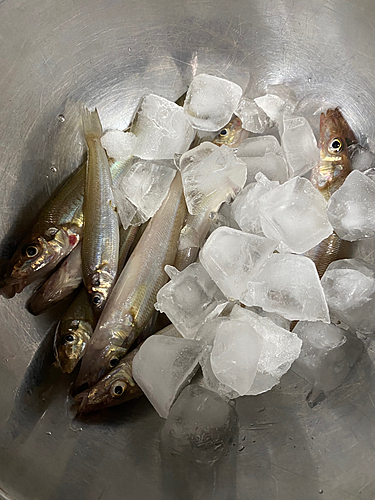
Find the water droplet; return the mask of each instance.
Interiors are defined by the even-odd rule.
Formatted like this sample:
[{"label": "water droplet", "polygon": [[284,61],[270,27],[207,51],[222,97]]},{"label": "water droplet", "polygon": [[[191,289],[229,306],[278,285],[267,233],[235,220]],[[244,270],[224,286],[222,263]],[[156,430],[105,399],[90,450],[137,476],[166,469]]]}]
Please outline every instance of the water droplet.
[{"label": "water droplet", "polygon": [[52,432],[48,431],[45,433],[48,435],[52,435]]},{"label": "water droplet", "polygon": [[128,51],[131,52],[132,50],[131,46],[130,48],[129,46]]},{"label": "water droplet", "polygon": [[59,114],[61,115],[58,115],[58,120],[61,122],[65,122],[65,116],[63,114]]},{"label": "water droplet", "polygon": [[319,489],[318,493],[319,491],[319,494],[323,494],[323,489]]},{"label": "water droplet", "polygon": [[52,166],[50,168],[51,172],[57,172],[57,168]]}]

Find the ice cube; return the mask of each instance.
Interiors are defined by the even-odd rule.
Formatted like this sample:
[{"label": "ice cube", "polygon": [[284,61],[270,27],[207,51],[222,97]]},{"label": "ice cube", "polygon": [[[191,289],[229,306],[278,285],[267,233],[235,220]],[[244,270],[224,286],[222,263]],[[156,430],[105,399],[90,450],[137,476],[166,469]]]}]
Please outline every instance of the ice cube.
[{"label": "ice cube", "polygon": [[331,196],[328,205],[328,218],[338,236],[342,239],[346,240],[353,241],[365,238],[370,238],[375,236],[375,182],[360,171],[355,170],[349,174],[342,186]]},{"label": "ice cube", "polygon": [[283,156],[273,153],[266,153],[263,157],[249,158],[242,158],[245,162],[247,166],[247,182],[251,182],[255,179],[255,175],[260,172],[267,176],[268,179],[272,181],[278,181],[283,184],[288,178],[288,169],[287,164]]},{"label": "ice cube", "polygon": [[137,209],[140,216],[141,222],[145,222],[154,215],[159,208],[168,193],[170,185],[176,173],[171,160],[159,161],[152,161],[142,160],[135,163],[127,170],[116,184],[116,199],[121,196],[127,198]]},{"label": "ice cube", "polygon": [[227,300],[215,283],[210,277],[202,265],[198,263],[194,263],[189,266],[180,273],[176,269],[171,266],[167,266],[166,269],[171,279],[165,286],[161,288],[157,295],[156,309],[165,313],[181,334],[186,338],[194,338],[198,330],[205,322],[218,316],[227,304]]},{"label": "ice cube", "polygon": [[125,230],[134,222],[138,212],[137,207],[131,203],[128,199],[124,194],[122,189],[116,184],[113,189],[114,196],[119,217],[122,225]]},{"label": "ice cube", "polygon": [[327,203],[324,198],[308,179],[296,177],[263,195],[259,201],[259,210],[262,229],[265,235],[270,238],[282,240],[293,251],[299,253],[305,252],[318,244],[332,233],[332,227],[328,220],[326,209]]},{"label": "ice cube", "polygon": [[263,136],[246,139],[238,148],[237,153],[237,157],[243,160],[247,166],[247,183],[252,182],[258,172],[261,172],[273,181],[278,181],[282,183],[286,181],[288,177],[288,167],[286,162],[280,145],[274,136]]},{"label": "ice cube", "polygon": [[[263,235],[259,212],[259,199],[270,190],[276,188],[280,183],[276,181],[269,181],[265,175],[259,172],[256,176],[256,182],[248,185],[241,191],[232,204],[231,215],[241,229],[244,231],[255,234]],[[279,238],[278,232],[276,233],[277,240]]]},{"label": "ice cube", "polygon": [[203,347],[202,343],[198,341],[179,338],[168,337],[162,336],[151,336],[144,342],[133,360],[132,370],[134,379],[161,417],[167,418],[171,406],[182,390],[190,381],[197,369]]},{"label": "ice cube", "polygon": [[262,108],[269,118],[276,123],[282,121],[282,113],[284,112],[286,105],[285,101],[278,96],[273,94],[267,94],[254,99],[255,103],[261,108]]},{"label": "ice cube", "polygon": [[109,130],[103,135],[101,139],[101,143],[103,147],[106,151],[108,157],[119,161],[125,160],[132,155],[136,142],[136,138],[134,134],[129,132],[125,132],[118,130]]},{"label": "ice cube", "polygon": [[263,109],[258,106],[255,101],[246,97],[242,97],[235,112],[236,115],[240,118],[242,122],[242,127],[246,130],[255,133],[262,133],[266,130],[269,125],[269,119]]},{"label": "ice cube", "polygon": [[228,320],[220,324],[216,333],[210,357],[212,369],[214,374],[219,381],[237,392],[242,396],[246,394],[250,389],[256,374],[262,343],[262,339],[252,327],[246,322],[238,320]]},{"label": "ice cube", "polygon": [[331,263],[324,274],[321,281],[328,305],[331,313],[352,328],[363,334],[369,334],[375,332],[375,267],[364,261],[357,259],[343,259]]},{"label": "ice cube", "polygon": [[351,160],[351,166],[353,170],[358,170],[365,173],[368,171],[375,169],[375,154],[371,151],[367,149],[361,147],[355,144],[355,148],[352,153]]},{"label": "ice cube", "polygon": [[158,159],[173,159],[174,155],[187,151],[194,137],[194,131],[182,108],[176,104],[166,99],[156,95],[150,94],[143,99],[135,121],[132,127],[132,131],[137,138],[133,154],[143,159],[155,160]]},{"label": "ice cube", "polygon": [[243,158],[247,158],[262,157],[269,153],[282,154],[282,150],[280,145],[278,141],[273,135],[267,135],[263,136],[249,138],[243,141],[239,146],[237,150],[237,156]]},{"label": "ice cube", "polygon": [[363,350],[363,344],[355,335],[332,324],[325,324],[321,322],[311,322],[303,321],[296,324],[294,331],[302,341],[302,348],[300,356],[293,365],[293,371],[308,381],[313,385],[313,389],[308,397],[309,404],[313,407],[318,401],[321,391],[331,391],[340,385],[356,362]]},{"label": "ice cube", "polygon": [[200,254],[200,261],[208,273],[228,299],[240,299],[247,289],[248,281],[256,274],[276,248],[277,242],[261,236],[247,233],[238,230],[223,226],[215,230],[210,236],[203,247]]},{"label": "ice cube", "polygon": [[[262,344],[257,372],[252,385],[246,395],[255,395],[265,392],[269,390],[278,383],[282,375],[288,371],[292,364],[298,357],[300,353],[302,342],[295,333],[277,325],[274,321],[264,315],[262,316],[248,309],[235,305],[230,315],[230,319],[245,321],[255,330],[262,339]],[[272,318],[280,321],[280,317],[276,318],[273,314]]]},{"label": "ice cube", "polygon": [[303,117],[289,117],[284,120],[284,131],[281,137],[281,143],[285,156],[290,168],[290,176],[292,177],[304,174],[314,167],[319,163],[320,154],[314,134],[307,120]]},{"label": "ice cube", "polygon": [[247,308],[241,307],[246,311],[250,311],[254,313],[258,316],[270,319],[271,321],[277,325],[277,326],[286,330],[289,332],[290,330],[290,321],[276,313],[271,313],[263,310],[262,308],[257,306],[252,306],[254,307]]},{"label": "ice cube", "polygon": [[238,417],[235,409],[216,394],[209,390],[193,384],[184,389],[172,407],[161,434],[161,441],[164,447],[175,455],[179,455],[186,459],[201,463],[214,463],[226,451],[238,428]]},{"label": "ice cube", "polygon": [[248,285],[248,291],[244,295],[241,301],[248,306],[259,306],[269,312],[274,312],[290,320],[304,320],[329,322],[328,308],[316,268],[311,259],[302,255],[286,254],[273,254],[264,266]]},{"label": "ice cube", "polygon": [[218,206],[226,200],[235,197],[245,184],[247,172],[245,163],[241,160],[237,159],[233,150],[225,146],[219,147],[209,142],[205,142],[200,145],[183,154],[180,160],[180,167],[183,185],[187,206],[190,214],[195,215],[199,214],[204,206]]},{"label": "ice cube", "polygon": [[242,93],[241,87],[230,81],[210,75],[204,74],[200,74],[194,78],[188,89],[184,105],[184,110],[192,125],[196,128],[205,131],[218,131],[227,124],[230,120],[239,103]]}]

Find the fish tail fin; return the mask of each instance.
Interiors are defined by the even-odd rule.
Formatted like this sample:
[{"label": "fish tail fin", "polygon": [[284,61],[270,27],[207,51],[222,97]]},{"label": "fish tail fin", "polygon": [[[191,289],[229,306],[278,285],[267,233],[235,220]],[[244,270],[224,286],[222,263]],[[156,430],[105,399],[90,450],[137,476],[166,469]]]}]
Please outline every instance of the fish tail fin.
[{"label": "fish tail fin", "polygon": [[91,112],[85,107],[84,108],[82,114],[82,120],[84,132],[86,140],[100,139],[103,135],[101,122],[99,116],[97,109]]}]

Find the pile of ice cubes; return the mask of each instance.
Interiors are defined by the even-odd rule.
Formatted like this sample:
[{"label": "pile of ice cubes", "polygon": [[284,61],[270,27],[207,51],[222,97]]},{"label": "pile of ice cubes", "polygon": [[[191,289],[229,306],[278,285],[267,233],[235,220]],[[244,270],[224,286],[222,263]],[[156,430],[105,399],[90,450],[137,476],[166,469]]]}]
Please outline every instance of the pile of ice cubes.
[{"label": "pile of ice cubes", "polygon": [[[334,233],[348,241],[375,237],[375,157],[370,151],[358,148],[352,152],[354,170],[328,202],[309,180],[309,173],[319,162],[319,148],[308,117],[298,115],[296,100],[289,90],[275,85],[275,91],[261,96],[246,96],[236,83],[207,74],[200,74],[194,78],[188,89],[183,107],[157,95],[148,95],[142,100],[134,123],[129,131],[109,131],[101,139],[109,157],[125,166],[115,188],[120,217],[124,226],[144,222],[156,213],[167,193],[176,171],[180,170],[190,221],[210,217],[211,227],[206,220],[207,236],[196,262],[179,271],[171,265],[165,268],[170,280],[158,293],[155,308],[168,316],[182,338],[152,337],[145,342],[134,359],[134,377],[159,414],[168,419],[165,433],[178,449],[183,449],[200,436],[182,433],[180,442],[175,441],[181,430],[176,419],[200,419],[195,402],[208,408],[220,407],[216,394],[227,400],[246,395],[258,395],[273,388],[290,367],[313,385],[311,403],[315,403],[324,391],[329,391],[341,384],[363,349],[355,333],[370,334],[375,330],[375,268],[368,263],[352,259],[332,262],[321,281],[314,264],[305,254]],[[231,143],[232,130],[226,126],[234,116],[240,117],[247,139]],[[223,404],[219,419],[221,428],[234,427],[231,408]],[[207,133],[219,134],[221,147],[209,140],[193,141],[199,144],[190,149],[194,137],[207,137]],[[184,390],[199,369],[202,374],[201,380]],[[291,332],[290,321],[299,322]]]}]

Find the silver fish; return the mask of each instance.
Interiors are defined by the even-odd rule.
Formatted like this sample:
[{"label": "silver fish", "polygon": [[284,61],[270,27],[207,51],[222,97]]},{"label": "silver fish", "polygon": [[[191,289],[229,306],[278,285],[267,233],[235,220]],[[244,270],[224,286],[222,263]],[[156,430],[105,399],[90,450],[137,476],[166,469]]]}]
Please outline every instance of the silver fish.
[{"label": "silver fish", "polygon": [[97,313],[102,310],[114,283],[118,267],[119,247],[119,222],[113,194],[113,186],[109,163],[104,149],[101,144],[102,128],[97,110],[89,112],[86,107],[83,111],[83,125],[88,152],[83,210],[84,218],[84,236],[82,246],[82,266],[83,280],[91,300],[94,309]]},{"label": "silver fish", "polygon": [[169,280],[164,270],[165,265],[174,263],[178,239],[186,213],[186,206],[183,194],[181,177],[178,172],[172,183],[168,194],[158,211],[148,225],[115,285],[108,302],[99,320],[98,324],[82,361],[81,369],[76,382],[76,388],[86,384],[90,387],[94,384],[112,368],[116,366],[153,315],[157,292]]}]

